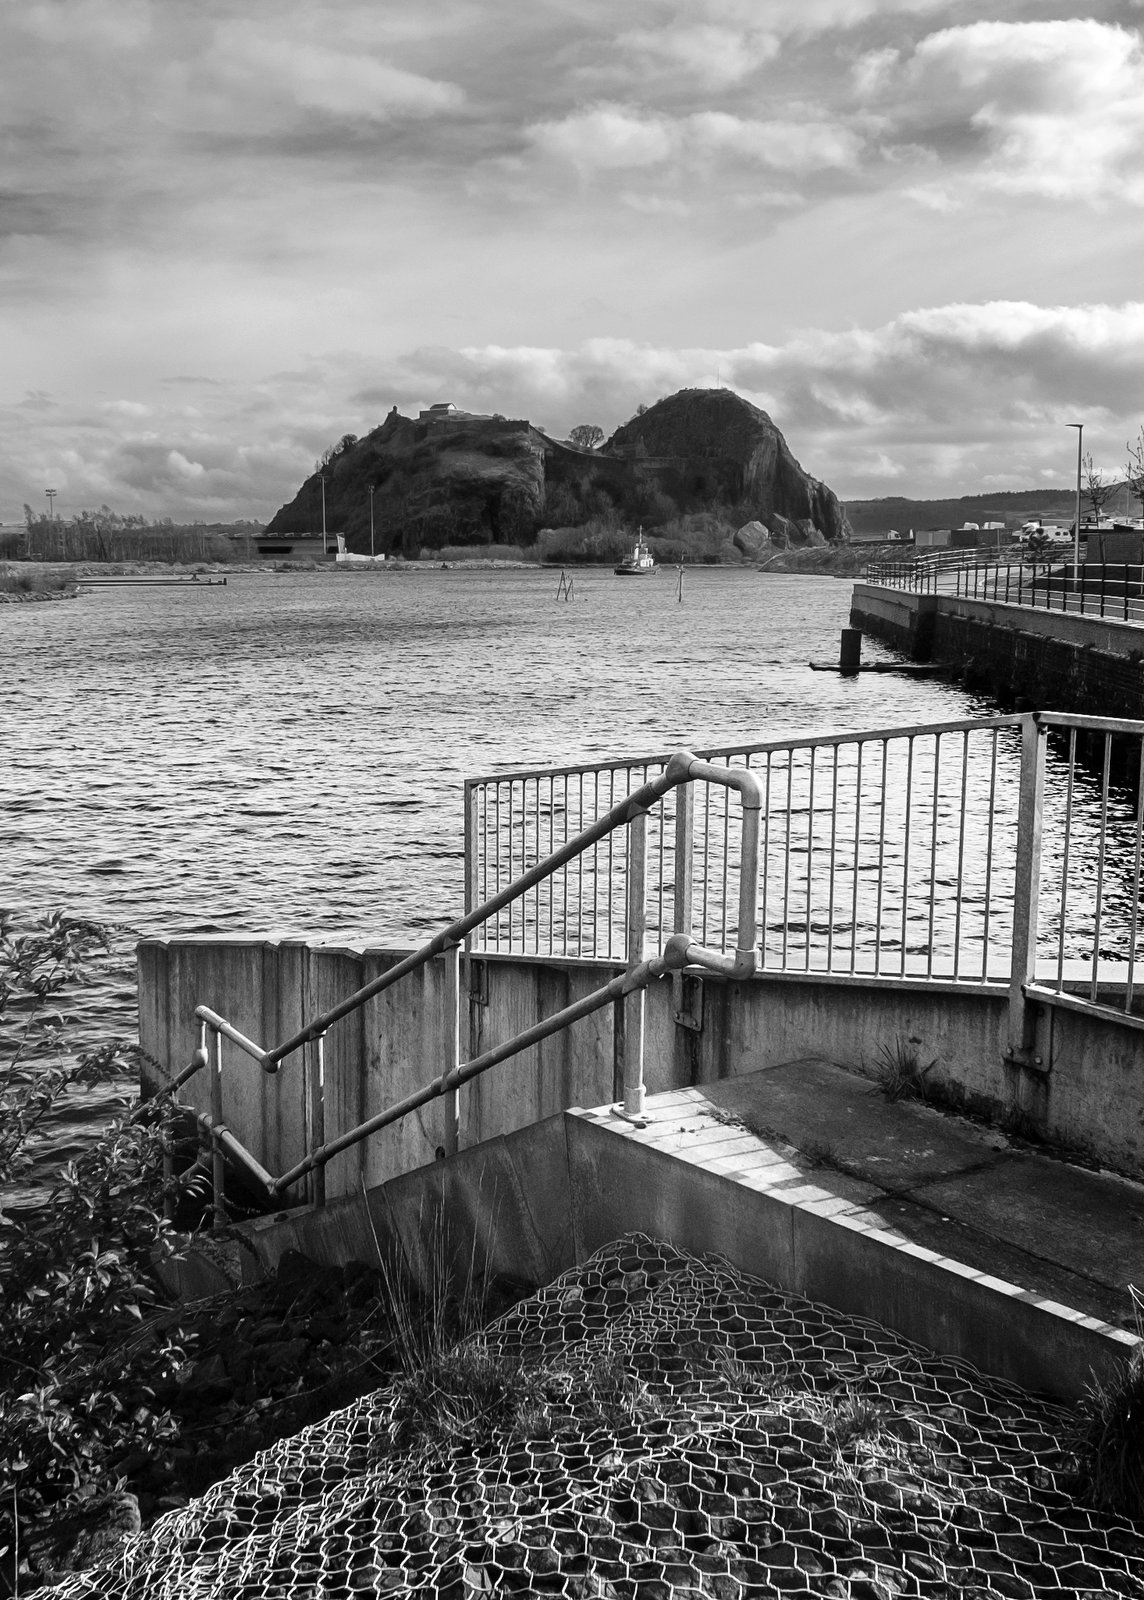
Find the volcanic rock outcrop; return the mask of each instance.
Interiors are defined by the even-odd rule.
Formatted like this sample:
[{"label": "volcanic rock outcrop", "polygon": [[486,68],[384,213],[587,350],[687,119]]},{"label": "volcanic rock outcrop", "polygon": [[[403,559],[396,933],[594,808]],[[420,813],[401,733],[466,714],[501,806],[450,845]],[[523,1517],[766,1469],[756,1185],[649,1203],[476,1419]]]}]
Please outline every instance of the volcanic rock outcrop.
[{"label": "volcanic rock outcrop", "polygon": [[805,473],[768,414],[728,389],[685,389],[657,403],[616,431],[604,447],[608,453],[633,460],[637,467],[654,465],[661,487],[685,510],[699,509],[713,502],[749,508],[750,518],[765,525],[775,542],[797,544],[839,541],[849,537],[849,526],[837,497],[825,484]]},{"label": "volcanic rock outcrop", "polygon": [[323,476],[327,529],[345,534],[350,550],[369,550],[371,489],[376,551],[412,555],[450,545],[531,542],[542,525],[572,527],[612,513],[651,532],[683,514],[713,510],[736,525],[760,524],[738,548],[749,559],[760,538],[778,545],[836,542],[849,537],[849,526],[838,499],[822,482],[805,474],[767,414],[727,389],[690,389],[665,398],[634,417],[598,450],[581,449],[551,438],[526,420],[468,414],[442,404],[412,420],[393,410],[382,425],[361,439],[348,434],[268,526],[272,535],[320,530]]}]

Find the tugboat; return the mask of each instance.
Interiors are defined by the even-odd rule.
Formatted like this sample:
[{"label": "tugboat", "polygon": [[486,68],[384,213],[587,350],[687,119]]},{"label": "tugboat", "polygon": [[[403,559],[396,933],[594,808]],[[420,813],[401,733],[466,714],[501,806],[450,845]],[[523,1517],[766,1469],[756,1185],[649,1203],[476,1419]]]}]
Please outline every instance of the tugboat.
[{"label": "tugboat", "polygon": [[626,576],[645,576],[654,575],[657,571],[655,560],[647,546],[642,542],[642,532],[631,553],[613,568],[615,575]]}]

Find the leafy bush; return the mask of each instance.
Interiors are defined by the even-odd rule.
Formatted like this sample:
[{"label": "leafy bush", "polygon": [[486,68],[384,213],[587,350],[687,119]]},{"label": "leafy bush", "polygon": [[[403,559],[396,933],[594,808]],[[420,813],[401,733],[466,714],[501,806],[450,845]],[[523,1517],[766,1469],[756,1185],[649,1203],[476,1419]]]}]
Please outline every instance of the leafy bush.
[{"label": "leafy bush", "polygon": [[[173,1248],[174,1237],[163,1215],[162,1172],[166,1133],[161,1119],[149,1127],[123,1122],[61,1171],[45,1204],[0,1211],[0,1263],[5,1289],[0,1305],[0,1455],[10,1468],[11,1497],[0,1508],[0,1557],[13,1551],[11,1518],[14,1511],[24,1544],[61,1515],[119,1487],[126,1461],[162,1451],[176,1426],[155,1390],[170,1380],[182,1355],[164,1312],[167,1299],[154,1272],[154,1260]],[[29,931],[19,931],[8,914],[0,913],[0,1133],[0,1191],[9,1195],[30,1170],[55,1112],[71,1091],[113,1081],[137,1064],[137,1048],[115,1043],[70,1061],[58,1001],[86,979],[93,957],[108,947],[105,932],[92,923],[56,915]]]}]

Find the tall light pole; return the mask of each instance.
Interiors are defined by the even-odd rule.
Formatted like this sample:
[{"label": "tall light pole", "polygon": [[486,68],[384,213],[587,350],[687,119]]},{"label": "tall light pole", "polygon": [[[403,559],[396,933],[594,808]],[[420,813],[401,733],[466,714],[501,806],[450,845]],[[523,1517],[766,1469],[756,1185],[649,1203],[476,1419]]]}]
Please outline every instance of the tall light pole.
[{"label": "tall light pole", "polygon": [[371,482],[368,486],[369,502],[370,524],[370,554],[372,560],[375,554],[374,525],[374,501],[375,485]]},{"label": "tall light pole", "polygon": [[1074,589],[1079,586],[1080,522],[1082,456],[1083,423],[1071,423],[1066,426],[1078,429],[1078,439],[1075,504],[1074,543],[1074,571],[1073,575]]},{"label": "tall light pole", "polygon": [[327,550],[326,519],[325,496],[325,475],[323,471],[319,476],[321,491],[321,514],[323,546],[323,555],[325,555]]},{"label": "tall light pole", "polygon": [[49,520],[54,522],[54,499],[57,493],[55,489],[48,488],[44,491],[49,503]]}]

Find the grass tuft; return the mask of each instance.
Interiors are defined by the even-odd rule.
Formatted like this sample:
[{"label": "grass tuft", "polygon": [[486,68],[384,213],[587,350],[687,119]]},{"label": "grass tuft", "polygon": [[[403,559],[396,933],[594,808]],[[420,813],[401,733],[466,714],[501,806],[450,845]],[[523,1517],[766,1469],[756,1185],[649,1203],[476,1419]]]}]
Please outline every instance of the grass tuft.
[{"label": "grass tuft", "polygon": [[898,1036],[893,1045],[883,1044],[877,1048],[876,1075],[883,1093],[888,1100],[916,1099],[924,1103],[929,1098],[930,1086],[925,1081],[937,1062],[937,1056],[922,1066],[914,1041]]},{"label": "grass tuft", "polygon": [[[1081,1489],[1097,1507],[1137,1520],[1144,1519],[1144,1346],[1138,1346],[1120,1372],[1106,1382],[1093,1378],[1080,1405],[1072,1443]],[[1135,1311],[1137,1335],[1144,1339],[1144,1294],[1130,1285]]]}]

